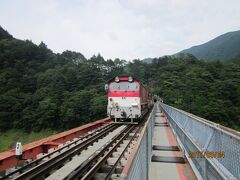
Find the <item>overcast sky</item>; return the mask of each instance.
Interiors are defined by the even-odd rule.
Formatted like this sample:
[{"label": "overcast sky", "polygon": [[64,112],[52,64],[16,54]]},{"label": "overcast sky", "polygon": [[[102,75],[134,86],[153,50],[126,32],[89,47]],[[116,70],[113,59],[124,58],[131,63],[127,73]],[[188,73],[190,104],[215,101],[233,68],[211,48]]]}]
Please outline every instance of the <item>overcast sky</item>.
[{"label": "overcast sky", "polygon": [[42,41],[51,49],[55,52],[61,52],[67,49],[80,52],[88,58],[95,54],[99,53],[106,58],[119,58],[129,60],[137,58],[156,57],[173,54],[186,48],[203,43],[217,36],[230,31],[240,30],[240,0],[0,0],[0,25],[15,37],[21,39],[29,39],[38,44]]}]

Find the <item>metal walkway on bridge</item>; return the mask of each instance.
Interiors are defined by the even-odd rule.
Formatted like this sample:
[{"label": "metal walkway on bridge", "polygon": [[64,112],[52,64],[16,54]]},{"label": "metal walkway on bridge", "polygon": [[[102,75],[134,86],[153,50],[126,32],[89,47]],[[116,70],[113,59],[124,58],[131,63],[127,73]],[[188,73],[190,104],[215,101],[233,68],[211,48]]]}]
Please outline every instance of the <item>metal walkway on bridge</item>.
[{"label": "metal walkway on bridge", "polygon": [[154,129],[152,143],[152,157],[151,162],[149,168],[149,180],[164,179],[197,179],[187,160],[183,156],[183,154],[175,138],[175,137],[170,128],[167,120],[163,113],[161,113],[159,107],[158,108],[155,115],[154,125]]}]

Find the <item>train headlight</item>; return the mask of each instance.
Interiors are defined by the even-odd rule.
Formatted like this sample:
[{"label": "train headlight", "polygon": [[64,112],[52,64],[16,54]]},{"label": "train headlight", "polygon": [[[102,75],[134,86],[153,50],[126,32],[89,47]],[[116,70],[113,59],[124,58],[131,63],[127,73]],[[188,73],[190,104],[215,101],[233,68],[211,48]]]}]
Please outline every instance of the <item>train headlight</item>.
[{"label": "train headlight", "polygon": [[120,80],[118,76],[115,77],[115,82],[119,82]]},{"label": "train headlight", "polygon": [[132,107],[138,107],[138,103],[132,103],[132,105],[131,103]]},{"label": "train headlight", "polygon": [[131,76],[129,76],[128,79],[129,82],[132,82],[133,81],[133,77]]}]

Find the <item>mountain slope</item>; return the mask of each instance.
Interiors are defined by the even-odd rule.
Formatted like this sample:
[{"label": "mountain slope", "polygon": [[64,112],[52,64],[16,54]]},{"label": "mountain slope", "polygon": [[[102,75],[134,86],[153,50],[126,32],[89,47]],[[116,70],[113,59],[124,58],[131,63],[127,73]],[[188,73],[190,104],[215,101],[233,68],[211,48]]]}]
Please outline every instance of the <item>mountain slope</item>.
[{"label": "mountain slope", "polygon": [[152,63],[152,62],[154,58],[145,58],[141,60],[143,61],[142,62],[149,64]]},{"label": "mountain slope", "polygon": [[12,35],[11,35],[5,30],[0,26],[0,40],[5,39],[13,39]]},{"label": "mountain slope", "polygon": [[229,32],[219,36],[214,39],[207,42],[208,43],[201,44],[203,45],[194,46],[188,49],[186,49],[178,53],[188,53],[192,54],[198,58],[200,59],[213,60],[223,60],[233,58],[239,55],[240,53],[240,31],[236,31],[232,32]]}]

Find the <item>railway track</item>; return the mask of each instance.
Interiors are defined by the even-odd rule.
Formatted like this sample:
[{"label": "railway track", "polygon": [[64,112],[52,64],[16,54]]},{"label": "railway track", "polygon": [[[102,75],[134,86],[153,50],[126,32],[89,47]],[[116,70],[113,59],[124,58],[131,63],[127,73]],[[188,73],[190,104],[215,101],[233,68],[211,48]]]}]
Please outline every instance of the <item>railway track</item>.
[{"label": "railway track", "polygon": [[49,180],[58,179],[69,179],[67,180],[76,179],[108,179],[116,177],[119,177],[128,157],[129,156],[144,122],[138,125],[134,124],[130,125],[110,124],[100,128],[93,132],[85,135],[44,156],[3,177],[3,179],[45,179]]},{"label": "railway track", "polygon": [[[80,154],[83,149],[97,141],[98,139],[102,138],[108,134],[110,132],[117,128],[117,125],[112,124],[108,124],[110,125],[107,125],[97,129],[97,130],[87,134],[57,149],[52,152],[45,155],[16,170],[1,178],[0,179],[26,179],[27,175],[28,176],[30,180],[32,175],[33,176],[42,172],[45,174],[49,173],[53,168],[57,168],[63,165],[75,155]],[[43,167],[48,167],[49,169],[45,170],[47,169]],[[45,169],[44,171],[42,170]]]},{"label": "railway track", "polygon": [[[120,175],[121,171],[115,172],[116,168],[120,166],[120,170],[122,168],[121,165],[120,161],[123,159],[127,158],[129,154],[128,150],[131,149],[130,146],[133,142],[136,137],[137,139],[137,136],[142,126],[138,125],[130,125],[125,128],[122,133],[121,133],[117,136],[108,144],[106,144],[104,148],[102,148],[101,152],[95,155],[88,161],[81,165],[67,176],[65,179],[70,180],[75,179],[79,179],[86,180],[94,178],[95,179],[103,179],[107,180],[111,178],[114,172],[115,174],[115,178]],[[110,157],[112,157],[114,152],[118,152],[118,157],[114,159],[111,164],[106,169],[107,161]],[[123,141],[128,141],[124,143],[123,142]],[[121,144],[123,145],[121,148]]]}]

